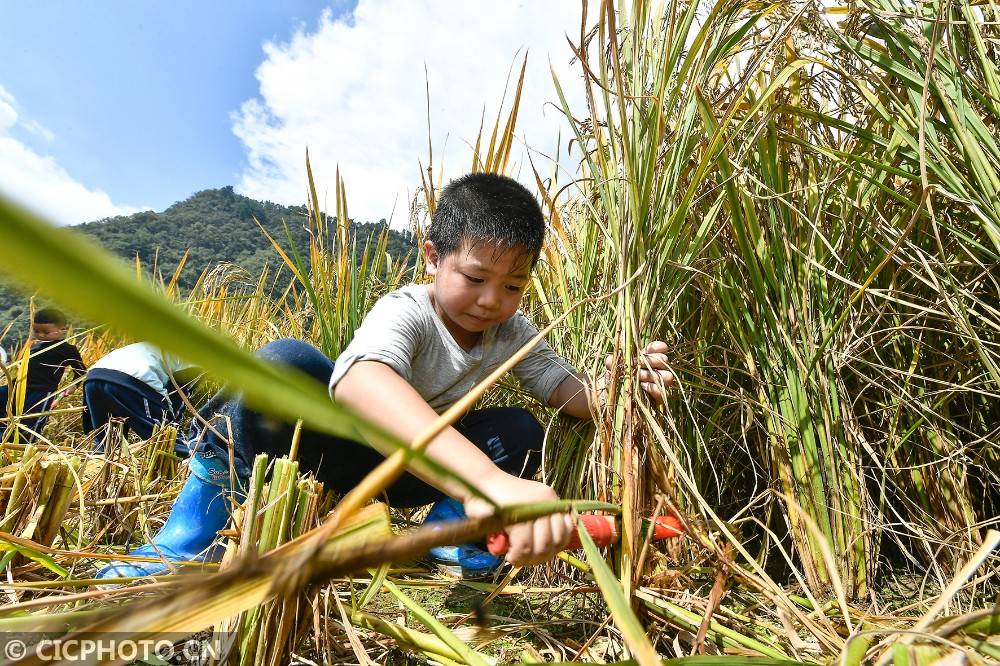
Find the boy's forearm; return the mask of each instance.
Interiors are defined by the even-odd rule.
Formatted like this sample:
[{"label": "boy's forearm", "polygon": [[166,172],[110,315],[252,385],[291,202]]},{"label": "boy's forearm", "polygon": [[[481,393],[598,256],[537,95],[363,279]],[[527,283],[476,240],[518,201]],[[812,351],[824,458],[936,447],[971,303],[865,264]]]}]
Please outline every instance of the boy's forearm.
[{"label": "boy's forearm", "polygon": [[[438,415],[414,389],[390,367],[381,363],[369,361],[356,363],[334,389],[336,400],[403,441],[410,444],[437,419]],[[505,475],[490,458],[450,425],[427,446],[426,453],[428,457],[445,465],[488,492],[487,486],[495,479]],[[447,494],[462,501],[468,500],[470,494],[467,488],[454,480],[434,478],[417,468],[410,471]]]},{"label": "boy's forearm", "polygon": [[593,419],[591,405],[596,403],[595,388],[589,378],[580,374],[573,374],[566,378],[557,388],[550,397],[548,404],[563,413],[581,419]]}]

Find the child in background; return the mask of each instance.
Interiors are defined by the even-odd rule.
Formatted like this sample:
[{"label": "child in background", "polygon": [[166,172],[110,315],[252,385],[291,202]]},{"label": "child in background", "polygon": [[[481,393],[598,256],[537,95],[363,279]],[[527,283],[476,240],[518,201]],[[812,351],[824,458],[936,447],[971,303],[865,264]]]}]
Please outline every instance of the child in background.
[{"label": "child in background", "polygon": [[[77,347],[65,341],[68,326],[65,315],[57,308],[44,308],[36,312],[32,325],[32,336],[36,341],[31,345],[26,378],[24,408],[21,414],[28,415],[48,411],[58,398],[67,396],[71,391],[65,391],[56,395],[59,384],[66,369],[78,376],[84,374],[86,370]],[[22,441],[29,442],[34,441],[44,428],[47,415],[19,419],[23,435]],[[16,385],[0,387],[0,414],[10,417],[16,412],[14,397],[16,393]]]},{"label": "child in background", "polygon": [[[164,352],[146,341],[115,349],[92,365],[84,380],[84,398],[86,409],[83,418],[84,430],[88,433],[104,428],[94,441],[94,451],[104,453],[109,423],[112,418],[124,418],[127,429],[134,431],[143,439],[148,439],[157,425],[163,423],[177,423],[185,410],[179,391],[183,389],[187,393],[200,370],[189,362]],[[174,447],[177,454],[187,458],[189,452],[179,437]]]},{"label": "child in background", "polygon": [[[257,354],[273,363],[297,368],[329,387],[332,398],[406,442],[412,441],[442,413],[538,333],[518,307],[541,251],[545,229],[543,213],[532,194],[511,178],[483,173],[468,175],[449,184],[441,194],[423,250],[433,284],[412,284],[382,297],[375,305],[335,363],[309,344],[296,340],[279,340],[265,345]],[[200,413],[215,429],[204,430],[194,422],[191,437],[201,443],[191,461],[191,473],[160,533],[133,554],[180,560],[213,557],[221,553],[213,544],[230,516],[223,493],[232,492],[241,498],[256,454],[280,456],[289,452],[293,426],[259,415],[236,398],[220,392]],[[435,438],[425,453],[473,482],[499,506],[558,499],[551,487],[532,479],[540,464],[544,430],[528,409],[507,407],[470,411]],[[579,418],[589,418],[593,388],[543,341],[512,370],[525,388],[542,403]],[[304,429],[299,444],[300,469],[313,471],[328,489],[347,492],[384,458],[378,451],[358,442]],[[392,506],[413,507],[434,503],[427,521],[448,520],[491,513],[492,505],[470,494],[462,484],[421,477],[419,470],[410,470],[386,491]],[[574,527],[568,514],[560,514],[509,527],[508,561],[519,566],[545,561],[565,546]],[[430,558],[448,571],[469,577],[486,575],[503,563],[475,543],[432,549]],[[638,375],[644,389],[660,400],[664,386],[672,382],[661,342],[649,346]],[[100,570],[98,577],[153,575],[167,570],[167,563],[146,564],[115,562]]]}]

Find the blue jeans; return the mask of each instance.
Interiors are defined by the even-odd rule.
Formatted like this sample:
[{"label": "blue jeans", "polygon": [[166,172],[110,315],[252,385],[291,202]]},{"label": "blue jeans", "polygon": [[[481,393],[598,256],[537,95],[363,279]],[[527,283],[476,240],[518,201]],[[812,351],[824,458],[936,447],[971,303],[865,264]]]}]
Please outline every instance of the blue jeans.
[{"label": "blue jeans", "polygon": [[[213,465],[226,470],[229,466],[229,443],[226,438],[232,440],[233,466],[240,483],[245,483],[250,474],[254,456],[263,453],[273,458],[289,453],[294,426],[262,415],[244,406],[240,399],[221,391],[201,409],[200,414],[218,433],[204,427],[198,418],[192,422],[188,443],[210,458],[217,458]],[[544,430],[529,411],[518,408],[490,408],[468,412],[455,424],[455,428],[487,455],[505,472],[525,478],[533,477],[540,465]],[[343,493],[351,489],[384,458],[379,452],[359,442],[305,429],[301,433],[298,456],[301,471],[312,471],[327,488]],[[326,387],[334,367],[333,362],[315,347],[299,340],[281,339],[267,344],[257,352],[258,356],[275,364],[294,367],[312,377]],[[443,493],[411,474],[405,473],[386,491],[391,505],[399,507],[416,507],[433,502],[443,497]]]},{"label": "blue jeans", "polygon": [[[84,401],[86,409],[83,415],[83,429],[86,434],[103,427],[94,443],[94,451],[104,452],[108,433],[107,425],[112,418],[124,418],[126,431],[132,430],[142,439],[149,439],[158,424],[176,422],[175,410],[169,401],[155,390],[136,380],[137,386],[131,387],[99,379],[95,380],[89,379],[84,382]],[[174,449],[177,454],[183,456],[187,454],[187,446],[178,439]]]},{"label": "blue jeans", "polygon": [[[48,411],[54,396],[49,391],[29,389],[25,392],[24,408],[21,414],[28,415]],[[49,416],[19,417],[18,424],[40,434]],[[10,416],[7,411],[8,401],[12,387],[5,385],[0,388],[0,415],[5,417]],[[20,441],[24,443],[35,441],[38,437],[22,429],[20,433]],[[0,430],[0,439],[8,427],[13,427],[14,423],[8,423],[6,427]],[[16,404],[13,409],[16,411]]]}]

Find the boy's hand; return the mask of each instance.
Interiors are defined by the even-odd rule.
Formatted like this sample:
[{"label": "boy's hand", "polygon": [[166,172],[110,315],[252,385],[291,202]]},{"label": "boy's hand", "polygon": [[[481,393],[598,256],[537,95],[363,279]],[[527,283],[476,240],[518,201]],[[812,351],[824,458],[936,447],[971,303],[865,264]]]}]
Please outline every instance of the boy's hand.
[{"label": "boy's hand", "polygon": [[[506,527],[510,545],[505,559],[513,565],[520,567],[545,562],[565,548],[575,527],[569,514],[555,514],[527,522]],[[504,473],[484,484],[483,490],[500,506],[534,502],[558,500],[558,495],[549,486],[535,481],[523,479]],[[493,506],[479,498],[470,498],[464,505],[468,517],[481,517],[493,514]]]},{"label": "boy's hand", "polygon": [[[642,354],[637,360],[638,379],[642,388],[655,400],[661,403],[665,401],[665,388],[673,384],[675,379],[673,373],[669,371],[668,359],[665,353],[668,348],[665,342],[659,341],[652,341],[645,347]],[[610,373],[613,368],[613,358],[610,354],[606,359],[606,369]]]},{"label": "boy's hand", "polygon": [[58,392],[48,405],[50,410],[56,409],[59,403],[68,396],[72,392],[68,389]]}]

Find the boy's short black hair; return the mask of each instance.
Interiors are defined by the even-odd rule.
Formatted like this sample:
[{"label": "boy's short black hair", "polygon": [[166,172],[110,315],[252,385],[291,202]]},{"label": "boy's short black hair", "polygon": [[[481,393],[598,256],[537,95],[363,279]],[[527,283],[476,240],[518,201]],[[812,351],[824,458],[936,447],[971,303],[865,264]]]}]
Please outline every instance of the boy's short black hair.
[{"label": "boy's short black hair", "polygon": [[68,323],[65,314],[59,309],[51,307],[47,307],[36,311],[34,318],[34,324],[50,324],[58,326],[64,326]]},{"label": "boy's short black hair", "polygon": [[464,243],[489,242],[525,253],[533,267],[540,254],[545,234],[545,222],[541,208],[533,195],[522,185],[514,179],[494,173],[471,173],[450,182],[441,193],[427,236],[442,259],[455,251]]}]

